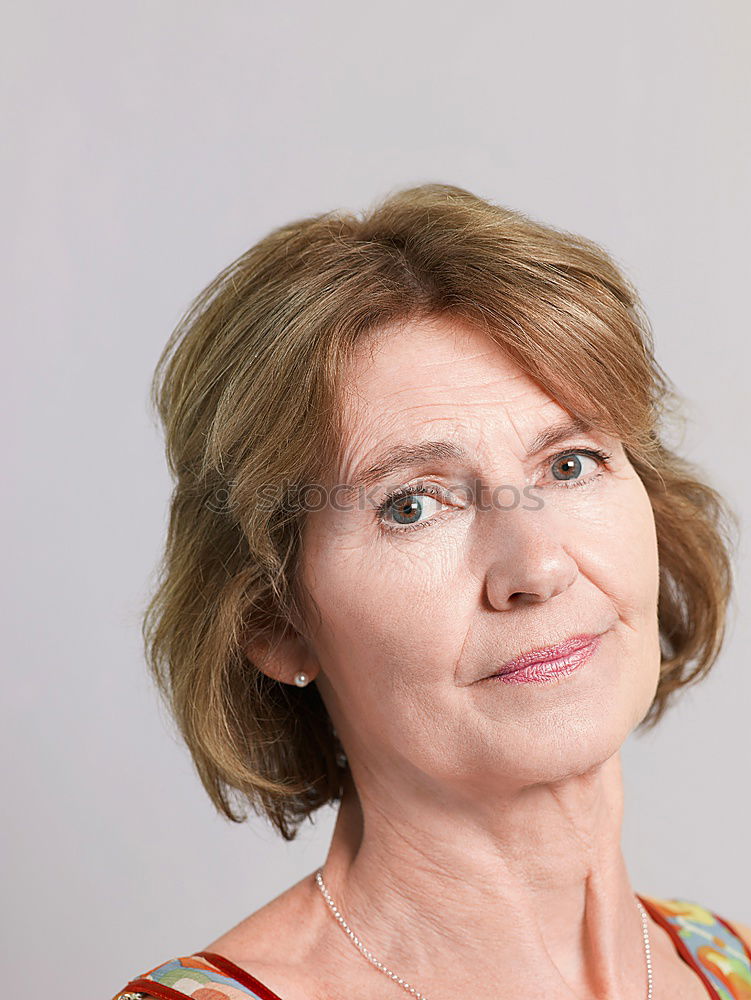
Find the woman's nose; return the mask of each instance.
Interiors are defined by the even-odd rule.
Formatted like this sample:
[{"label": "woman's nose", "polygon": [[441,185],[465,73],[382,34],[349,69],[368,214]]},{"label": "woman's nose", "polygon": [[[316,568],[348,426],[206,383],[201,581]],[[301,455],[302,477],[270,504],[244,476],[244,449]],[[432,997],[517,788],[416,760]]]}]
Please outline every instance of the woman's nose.
[{"label": "woman's nose", "polygon": [[499,610],[507,610],[521,603],[541,603],[567,590],[574,582],[578,574],[578,564],[565,548],[560,530],[544,516],[544,511],[519,510],[503,512],[501,527],[502,536],[497,545],[491,547],[492,559],[486,568],[486,585],[488,600],[493,607]]}]

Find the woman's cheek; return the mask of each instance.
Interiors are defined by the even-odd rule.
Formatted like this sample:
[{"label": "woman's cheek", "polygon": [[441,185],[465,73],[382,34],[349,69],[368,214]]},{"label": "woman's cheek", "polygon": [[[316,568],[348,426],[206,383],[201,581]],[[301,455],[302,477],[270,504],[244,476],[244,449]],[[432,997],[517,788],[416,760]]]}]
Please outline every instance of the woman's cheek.
[{"label": "woman's cheek", "polygon": [[656,606],[659,587],[659,573],[656,528],[650,500],[640,479],[634,473],[634,477],[619,483],[619,489],[610,492],[597,517],[590,519],[585,528],[588,564],[597,566],[601,589],[609,593],[623,611],[630,610],[634,619],[644,612],[652,613]]}]

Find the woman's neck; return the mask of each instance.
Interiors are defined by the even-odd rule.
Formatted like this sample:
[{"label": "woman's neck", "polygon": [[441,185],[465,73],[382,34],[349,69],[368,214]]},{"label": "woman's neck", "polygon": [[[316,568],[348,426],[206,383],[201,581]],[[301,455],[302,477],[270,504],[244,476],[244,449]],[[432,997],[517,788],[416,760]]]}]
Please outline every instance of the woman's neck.
[{"label": "woman's neck", "polygon": [[381,962],[427,996],[432,983],[438,996],[446,992],[438,984],[472,988],[476,996],[513,995],[514,986],[528,990],[533,983],[559,997],[631,998],[646,995],[646,967],[640,915],[620,847],[623,797],[619,754],[593,771],[561,782],[485,797],[477,808],[452,797],[428,792],[421,798],[391,782],[386,789],[364,788],[360,796],[351,780],[347,783],[324,871],[327,887],[353,931]]}]

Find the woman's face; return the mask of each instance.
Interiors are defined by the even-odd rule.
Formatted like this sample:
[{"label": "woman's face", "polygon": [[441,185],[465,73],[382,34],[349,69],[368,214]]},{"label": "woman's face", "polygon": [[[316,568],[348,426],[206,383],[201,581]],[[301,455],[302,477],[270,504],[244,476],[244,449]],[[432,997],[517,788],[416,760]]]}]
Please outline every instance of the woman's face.
[{"label": "woman's face", "polygon": [[[446,452],[391,471],[382,468],[358,499],[344,497],[308,515],[303,544],[302,578],[322,616],[309,642],[321,667],[316,680],[357,779],[363,768],[383,788],[392,786],[394,774],[418,788],[427,778],[454,784],[457,791],[557,780],[611,758],[648,710],[657,687],[660,659],[657,613],[658,561],[653,511],[643,485],[617,441],[598,432],[576,432],[530,455],[535,437],[572,417],[480,332],[441,317],[381,333],[372,355],[367,347],[357,356],[346,388],[344,457],[335,482],[357,486],[364,471],[394,448],[441,439],[464,451],[465,458]],[[514,656],[583,633],[603,633],[594,655],[573,674],[544,683],[509,684],[485,679]],[[403,485],[411,486],[410,495],[377,512],[378,502]],[[606,466],[580,449],[600,450],[611,456]]]}]

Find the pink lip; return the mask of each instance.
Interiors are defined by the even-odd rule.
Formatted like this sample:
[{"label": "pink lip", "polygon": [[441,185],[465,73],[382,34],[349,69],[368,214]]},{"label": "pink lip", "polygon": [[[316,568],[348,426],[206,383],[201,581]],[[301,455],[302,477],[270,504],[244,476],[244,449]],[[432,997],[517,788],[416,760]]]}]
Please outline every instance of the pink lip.
[{"label": "pink lip", "polygon": [[518,676],[518,681],[536,679],[540,677],[572,672],[592,654],[599,643],[601,634],[578,634],[559,644],[528,651],[504,664],[496,673],[489,676],[503,678],[509,675],[516,675],[521,671],[525,672],[524,678]]}]

